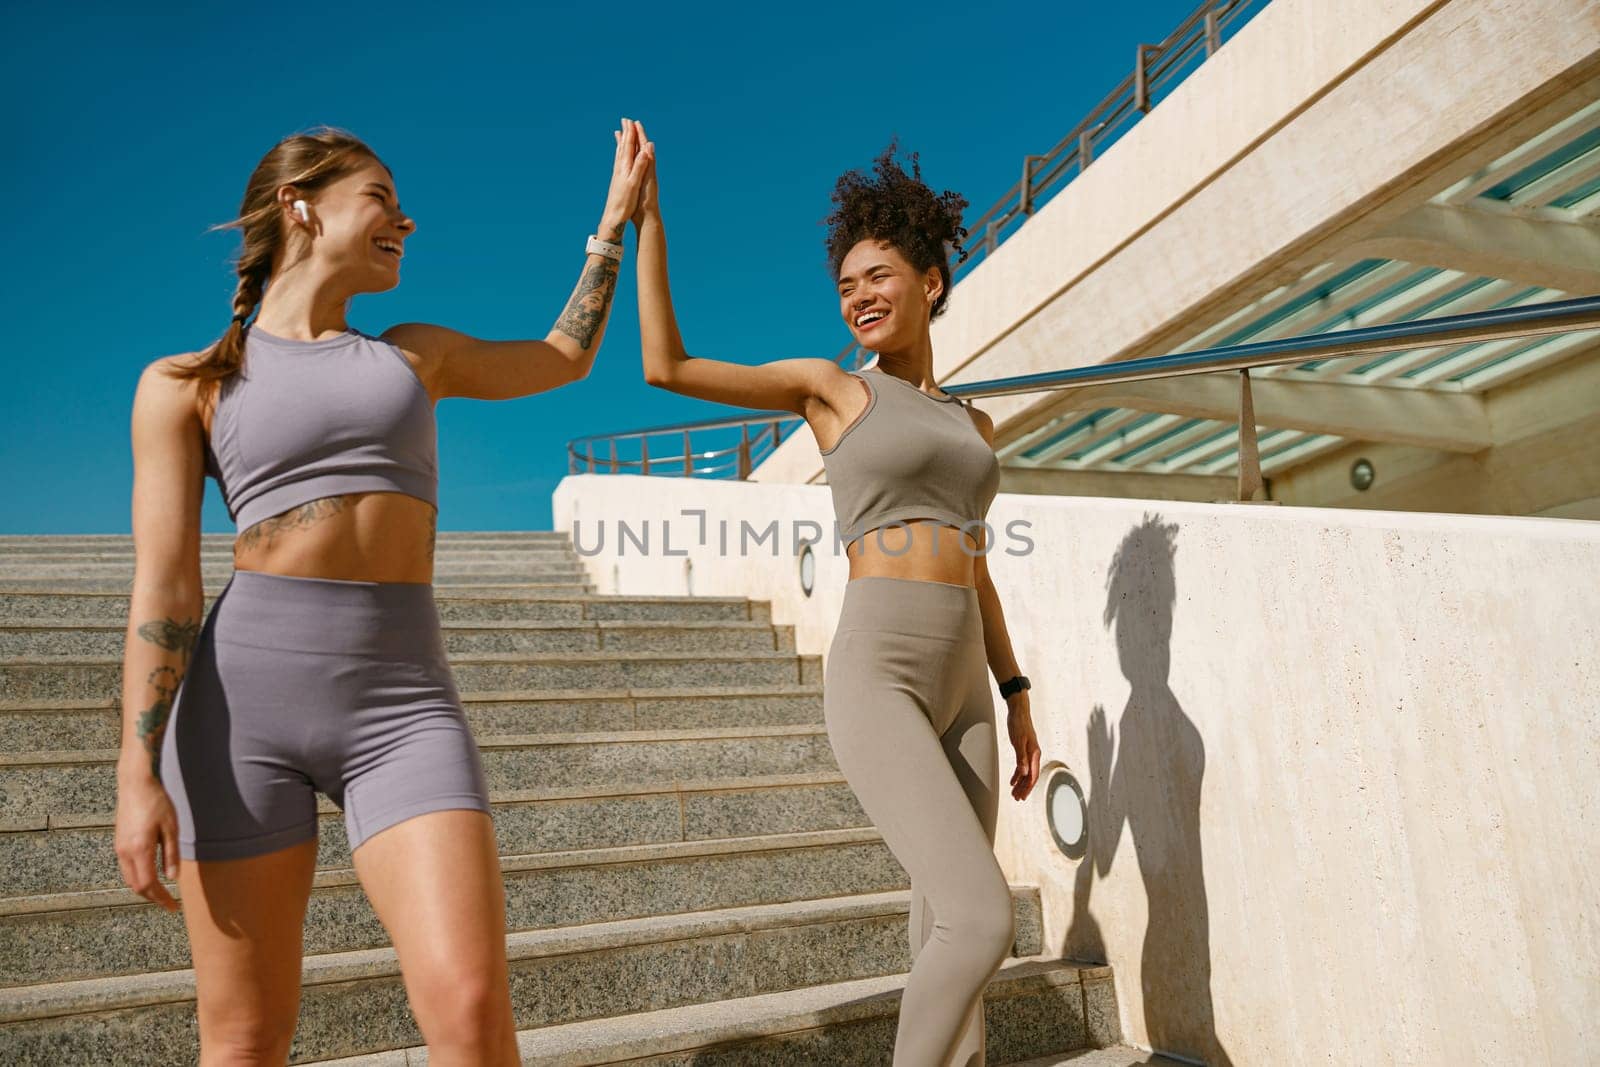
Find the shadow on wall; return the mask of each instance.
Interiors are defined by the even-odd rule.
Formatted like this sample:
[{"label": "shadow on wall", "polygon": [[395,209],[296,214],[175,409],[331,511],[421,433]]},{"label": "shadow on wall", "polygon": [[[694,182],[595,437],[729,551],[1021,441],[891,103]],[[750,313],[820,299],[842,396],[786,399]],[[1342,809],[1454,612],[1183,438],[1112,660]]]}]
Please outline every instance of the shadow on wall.
[{"label": "shadow on wall", "polygon": [[1074,958],[1108,963],[1102,932],[1088,905],[1095,880],[1111,871],[1126,825],[1147,896],[1148,916],[1141,958],[1143,1018],[1149,1043],[1156,1050],[1197,1058],[1214,1067],[1233,1063],[1216,1034],[1210,983],[1209,919],[1201,847],[1199,814],[1206,753],[1199,731],[1184,712],[1169,683],[1174,606],[1177,527],[1149,514],[1124,537],[1109,565],[1104,622],[1114,633],[1120,666],[1132,689],[1114,729],[1108,724],[1105,708],[1096,704],[1088,724],[1088,853],[1077,869],[1073,915],[1063,954]]}]

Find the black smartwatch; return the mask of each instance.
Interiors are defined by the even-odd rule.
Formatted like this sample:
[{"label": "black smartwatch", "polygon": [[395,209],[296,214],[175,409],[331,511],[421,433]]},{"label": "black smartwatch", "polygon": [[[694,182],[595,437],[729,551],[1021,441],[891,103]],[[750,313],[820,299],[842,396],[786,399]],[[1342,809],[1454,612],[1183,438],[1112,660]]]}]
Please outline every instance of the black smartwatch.
[{"label": "black smartwatch", "polygon": [[1031,685],[1027,677],[1020,674],[1000,685],[999,691],[1003,699],[1007,699],[1014,694],[1023,690],[1031,689]]}]

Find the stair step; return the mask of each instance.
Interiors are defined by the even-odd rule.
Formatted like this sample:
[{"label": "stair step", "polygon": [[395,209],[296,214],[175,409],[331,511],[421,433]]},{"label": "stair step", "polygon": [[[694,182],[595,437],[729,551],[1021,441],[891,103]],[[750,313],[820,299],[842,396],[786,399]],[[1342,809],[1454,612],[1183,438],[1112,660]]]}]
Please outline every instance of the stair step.
[{"label": "stair step", "polygon": [[[553,595],[535,590],[506,592],[480,588],[460,587],[435,591],[435,603],[442,622],[524,621],[567,619],[587,621],[614,620],[658,620],[679,621],[724,619],[770,621],[770,602],[729,597],[615,596],[582,592]],[[0,619],[45,619],[63,621],[127,620],[130,598],[124,593],[60,590],[6,591],[0,582]],[[218,590],[212,589],[204,602],[208,611]]]},{"label": "stair step", "polygon": [[[462,701],[469,725],[476,737],[512,734],[645,730],[822,723],[823,711],[820,685],[783,684],[766,686],[545,690],[462,693]],[[104,700],[0,702],[0,752],[68,751],[116,748],[121,742],[121,711],[114,703]]]},{"label": "stair step", "polygon": [[[552,545],[523,547],[484,547],[470,546],[436,547],[433,557],[435,565],[448,562],[478,562],[502,560],[512,563],[560,563],[581,566],[584,558],[569,547]],[[109,546],[94,547],[80,546],[67,549],[0,546],[0,565],[42,563],[54,564],[84,562],[133,564],[137,557],[132,545],[123,547]],[[199,555],[202,565],[215,564],[231,566],[235,558],[232,545],[203,547]]]},{"label": "stair step", "polygon": [[1054,1054],[1025,1060],[1005,1063],[1001,1067],[1133,1067],[1147,1065],[1151,1067],[1182,1067],[1189,1062],[1120,1045],[1099,1049],[1085,1049],[1074,1052]]},{"label": "stair step", "polygon": [[[909,888],[908,879],[874,828],[854,829],[500,857],[509,932],[787,901],[867,894]],[[0,900],[0,986],[66,981],[190,967],[189,945],[182,917],[163,910],[124,888]],[[388,946],[388,935],[368,904],[352,868],[320,871],[315,877],[305,923],[305,952],[314,955]]]},{"label": "stair step", "polygon": [[[453,654],[540,652],[641,651],[793,651],[793,626],[773,627],[771,623],[740,620],[507,620],[466,623],[453,621],[441,623],[447,651]],[[0,618],[0,659],[61,655],[84,656],[122,656],[127,632],[127,618],[73,621],[25,618]]]},{"label": "stair step", "polygon": [[[435,561],[433,576],[436,582],[447,579],[475,582],[486,581],[539,581],[580,583],[588,580],[587,572],[580,561],[561,556],[534,561],[458,560]],[[0,581],[55,578],[132,580],[136,571],[132,560],[59,560],[53,559],[10,561],[0,558]],[[201,560],[201,573],[206,585],[218,582],[225,584],[234,572],[232,560]]]},{"label": "stair step", "polygon": [[[476,546],[499,543],[507,545],[536,547],[557,546],[572,547],[571,537],[564,531],[438,531],[436,539],[436,548],[459,545]],[[51,534],[47,535],[0,535],[0,550],[50,550],[89,548],[132,548],[133,540],[130,534]],[[237,537],[234,533],[202,533],[200,540],[202,549],[232,545]]]},{"label": "stair step", "polygon": [[[503,855],[527,855],[599,848],[726,840],[762,835],[867,828],[870,823],[838,770],[640,785],[606,779],[567,787],[491,792],[498,851]],[[0,832],[0,898],[121,887],[114,848],[113,813],[108,811],[39,817],[26,827],[20,819],[10,832]],[[342,815],[325,797],[320,797],[318,869],[348,868],[351,862]]]},{"label": "stair step", "polygon": [[[485,777],[491,790],[516,789],[535,781],[548,787],[604,780],[665,784],[689,778],[717,778],[837,769],[822,723],[761,727],[734,727],[589,733],[513,735],[478,738]],[[16,820],[74,812],[96,812],[114,809],[116,749],[0,755],[0,819]]]},{"label": "stair step", "polygon": [[[573,596],[593,592],[593,587],[583,578],[541,580],[530,577],[491,574],[437,577],[432,584],[436,590],[477,589],[516,593],[523,592],[542,592],[550,595]],[[0,593],[35,592],[69,592],[128,593],[132,584],[131,576],[91,576],[87,577],[57,576],[32,578],[11,576],[0,578]],[[220,593],[227,583],[228,575],[207,574],[202,572],[203,590],[210,597]]]},{"label": "stair step", "polygon": [[[588,1067],[624,1063],[632,1067],[767,1067],[797,1065],[849,1067],[890,1062],[906,974],[895,974],[573,1023],[519,1032],[519,1051],[524,1061],[547,1067]],[[1034,956],[1005,962],[989,984],[984,996],[988,1062],[1023,1067],[1070,1064],[1074,1067],[1107,1067],[1172,1061],[1138,1059],[1130,1048],[1083,1049],[1091,1038],[1084,1001],[1111,996],[1109,969]],[[319,1067],[413,1067],[427,1062],[425,1048],[415,1048],[319,1062]]]},{"label": "stair step", "polygon": [[[518,1028],[525,1029],[905,972],[911,963],[907,936],[910,892],[897,891],[604,922],[581,926],[510,933],[507,940],[512,998]],[[192,970],[179,970],[0,989],[0,1024],[5,1027],[11,1067],[88,1062],[110,1064],[192,1062],[197,1055]],[[345,1057],[419,1044],[392,948],[307,956],[302,969],[302,1005],[291,1060]],[[1017,955],[1038,954],[1039,902],[1035,887],[1013,887],[1014,911],[1026,913],[1017,923]]]},{"label": "stair step", "polygon": [[[800,656],[789,650],[724,652],[573,652],[451,655],[450,667],[460,693],[486,690],[666,687],[793,684],[821,681],[821,656]],[[10,702],[50,700],[121,699],[121,657],[64,655],[0,658],[0,690]]]}]

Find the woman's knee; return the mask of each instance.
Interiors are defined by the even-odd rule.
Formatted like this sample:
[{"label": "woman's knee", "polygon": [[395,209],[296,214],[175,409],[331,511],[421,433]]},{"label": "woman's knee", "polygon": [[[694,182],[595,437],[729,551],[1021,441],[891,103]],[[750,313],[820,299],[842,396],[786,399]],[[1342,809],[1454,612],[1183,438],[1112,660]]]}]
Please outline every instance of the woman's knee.
[{"label": "woman's knee", "polygon": [[495,1045],[503,1028],[511,1024],[509,1013],[509,988],[504,978],[496,979],[485,973],[489,968],[470,970],[453,970],[431,976],[429,981],[420,984],[412,1006],[428,1043],[452,1046]]},{"label": "woman's knee", "polygon": [[972,936],[974,943],[982,949],[986,958],[992,961],[996,966],[1011,954],[1015,939],[1014,918],[1009,894],[1002,906],[998,905],[988,908],[976,924]]},{"label": "woman's knee", "polygon": [[996,966],[1011,954],[1015,940],[1014,917],[1009,888],[1002,895],[988,894],[968,908],[957,910],[946,923],[945,916],[936,914],[937,922],[948,927],[951,941],[959,944],[974,958]]}]

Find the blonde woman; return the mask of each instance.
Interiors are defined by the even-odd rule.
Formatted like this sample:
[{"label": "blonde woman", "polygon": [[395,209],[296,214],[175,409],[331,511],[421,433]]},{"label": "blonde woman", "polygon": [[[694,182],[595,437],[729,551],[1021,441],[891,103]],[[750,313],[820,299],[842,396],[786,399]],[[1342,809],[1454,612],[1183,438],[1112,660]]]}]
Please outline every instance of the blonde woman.
[{"label": "blonde woman", "polygon": [[[250,176],[236,226],[244,237],[230,324],[220,340],[199,353],[155,360],[140,377],[133,410],[135,576],[124,660],[124,733],[118,769],[116,848],[124,881],[138,893],[168,909],[178,906],[157,876],[158,863],[179,886],[194,964],[202,1064],[286,1062],[299,1011],[303,924],[317,856],[316,792],[341,805],[356,872],[397,953],[410,1003],[435,1065],[517,1064],[505,947],[504,895],[484,778],[447,661],[431,587],[438,497],[434,404],[443,397],[507,399],[543,392],[585,377],[600,346],[615,287],[623,230],[636,202],[645,167],[633,128],[623,121],[608,196],[572,299],[545,340],[486,342],[445,327],[411,322],[371,336],[346,324],[351,297],[394,288],[414,221],[402,210],[394,176],[370,147],[345,132],[323,128],[275,144]],[[233,576],[201,624],[200,506],[205,475],[215,476],[238,527]]]}]

